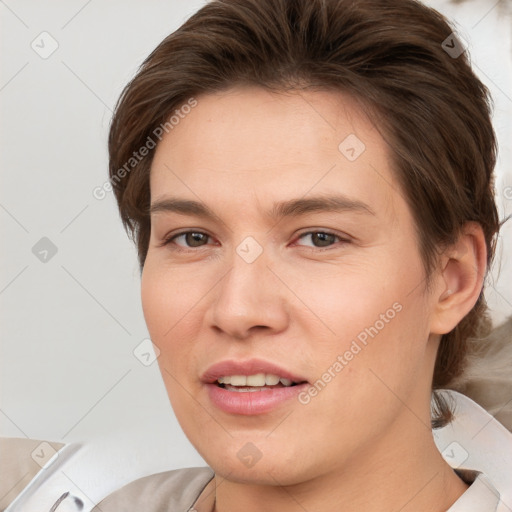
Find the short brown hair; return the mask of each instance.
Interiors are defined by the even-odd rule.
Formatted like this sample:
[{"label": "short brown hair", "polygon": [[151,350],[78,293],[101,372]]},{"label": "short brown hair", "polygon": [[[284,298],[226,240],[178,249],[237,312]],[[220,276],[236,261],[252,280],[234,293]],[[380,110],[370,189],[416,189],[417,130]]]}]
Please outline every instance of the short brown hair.
[{"label": "short brown hair", "polygon": [[[143,63],[137,74],[124,90],[117,104],[109,135],[110,175],[124,226],[137,244],[141,270],[147,253],[151,227],[148,209],[150,201],[149,175],[153,151],[126,169],[135,151],[153,141],[159,126],[169,126],[169,117],[192,97],[227,89],[237,85],[255,85],[275,91],[299,90],[307,87],[344,92],[356,99],[371,116],[389,145],[394,171],[414,217],[428,285],[440,248],[455,242],[465,221],[476,221],[483,227],[488,253],[488,268],[493,257],[499,222],[494,196],[493,173],[496,157],[496,141],[490,117],[490,98],[488,90],[474,74],[459,40],[453,38],[453,29],[440,13],[414,0],[212,0],[187,20],[181,27],[162,41]],[[487,309],[482,291],[472,311],[449,333],[442,336],[435,366],[432,385],[435,399],[432,422],[435,428],[451,419],[451,412],[435,390],[446,386],[463,371],[468,338],[478,336]]]}]

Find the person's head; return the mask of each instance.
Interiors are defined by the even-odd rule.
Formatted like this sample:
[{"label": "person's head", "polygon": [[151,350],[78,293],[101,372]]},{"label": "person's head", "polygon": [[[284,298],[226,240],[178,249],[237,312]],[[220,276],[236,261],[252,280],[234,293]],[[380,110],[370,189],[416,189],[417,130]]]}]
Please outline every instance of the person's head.
[{"label": "person's head", "polygon": [[[143,307],[151,338],[161,351],[159,363],[175,412],[188,437],[211,466],[233,472],[236,456],[262,457],[258,466],[286,481],[346,463],[405,425],[412,433],[420,421],[428,423],[424,406],[432,391],[446,386],[463,370],[467,339],[477,335],[484,316],[483,278],[492,258],[499,225],[492,180],[496,149],[487,89],[473,74],[463,47],[441,15],[413,0],[215,0],[206,5],[153,51],[121,96],[113,118],[109,140],[110,173],[123,222],[136,240],[142,272]],[[298,396],[260,414],[241,414],[235,403],[230,411],[219,409],[210,398],[209,365],[223,361],[246,361],[253,358],[273,362],[306,382]],[[444,424],[451,415],[445,403],[432,419],[434,426]],[[238,466],[243,479],[251,467]],[[302,464],[290,463],[300,451]],[[256,364],[248,373],[265,371]]]}]

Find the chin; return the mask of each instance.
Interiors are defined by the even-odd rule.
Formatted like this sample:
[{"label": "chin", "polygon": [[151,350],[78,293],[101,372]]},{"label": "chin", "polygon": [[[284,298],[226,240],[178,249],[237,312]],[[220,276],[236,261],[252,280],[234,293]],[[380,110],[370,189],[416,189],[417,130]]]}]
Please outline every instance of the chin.
[{"label": "chin", "polygon": [[210,467],[214,470],[215,474],[232,482],[243,484],[258,485],[278,486],[286,485],[286,486],[298,484],[307,479],[297,467],[283,461],[277,460],[267,460],[265,463],[262,459],[252,467],[244,467],[237,458],[227,460],[225,457],[224,460],[213,460],[209,463]]},{"label": "chin", "polygon": [[269,432],[264,432],[259,440],[256,435],[238,436],[230,440],[228,446],[218,442],[215,450],[211,450],[212,445],[202,447],[197,445],[198,451],[207,463],[214,471],[219,476],[233,482],[256,485],[295,485],[315,476],[314,461],[310,461],[312,467],[308,469],[309,463],[303,448],[299,446],[294,450],[288,443],[286,452],[283,449],[286,439],[275,439],[275,443],[264,438]]}]

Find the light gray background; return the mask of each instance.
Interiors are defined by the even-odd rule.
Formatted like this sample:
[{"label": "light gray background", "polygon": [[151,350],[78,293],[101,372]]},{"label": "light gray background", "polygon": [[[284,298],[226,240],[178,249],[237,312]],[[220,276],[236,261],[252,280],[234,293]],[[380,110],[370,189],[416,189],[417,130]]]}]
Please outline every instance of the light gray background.
[{"label": "light gray background", "polygon": [[[26,1],[0,0],[0,29],[2,60],[0,75],[1,165],[0,200],[1,246],[0,286],[1,372],[0,435],[82,443],[87,447],[76,455],[78,462],[68,475],[79,488],[88,489],[94,499],[143,474],[204,463],[184,436],[172,412],[156,363],[146,367],[132,353],[147,336],[139,298],[139,275],[135,250],[122,228],[112,194],[99,201],[91,192],[107,180],[106,141],[111,112],[120,92],[147,54],[168,34],[206,2],[197,0],[135,1],[107,0]],[[501,144],[496,188],[502,216],[512,213],[512,93],[511,20],[504,1],[471,0],[456,5],[444,0],[427,2],[456,20],[468,45],[477,73],[492,91],[496,106],[494,122]],[[500,322],[512,312],[512,227],[506,226],[500,239],[501,272],[496,265],[487,293],[495,322]],[[57,254],[42,263],[33,252],[33,246],[45,236],[57,247]],[[50,50],[54,38],[59,48],[47,58],[40,57]]]}]

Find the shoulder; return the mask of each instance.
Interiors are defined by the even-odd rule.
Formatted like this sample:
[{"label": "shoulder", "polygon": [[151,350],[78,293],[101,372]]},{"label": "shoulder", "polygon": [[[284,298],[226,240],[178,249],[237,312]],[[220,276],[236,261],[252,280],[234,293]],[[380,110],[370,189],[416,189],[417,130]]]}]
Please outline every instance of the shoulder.
[{"label": "shoulder", "polygon": [[127,512],[131,511],[160,512],[169,510],[186,512],[193,504],[198,496],[214,475],[213,470],[207,467],[199,467],[174,470],[155,474],[135,480],[104,498],[91,512],[116,512],[120,511]]}]

